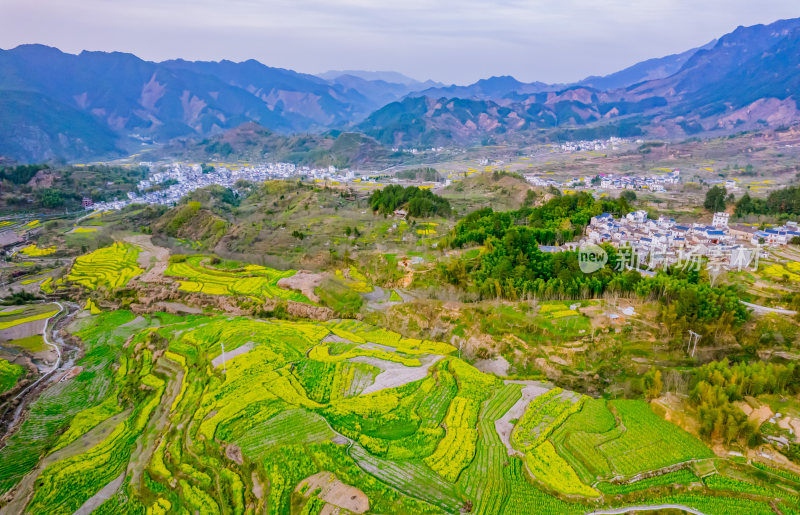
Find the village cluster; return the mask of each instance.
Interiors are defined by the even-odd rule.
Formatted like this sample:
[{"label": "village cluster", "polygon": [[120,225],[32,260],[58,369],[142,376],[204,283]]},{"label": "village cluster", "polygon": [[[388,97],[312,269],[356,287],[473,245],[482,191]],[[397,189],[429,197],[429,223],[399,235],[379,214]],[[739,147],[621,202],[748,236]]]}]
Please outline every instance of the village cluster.
[{"label": "village cluster", "polygon": [[576,177],[562,183],[554,179],[535,175],[527,175],[526,180],[534,186],[542,187],[571,188],[590,188],[602,190],[648,190],[652,192],[665,192],[667,186],[680,184],[680,170],[673,170],[662,174],[643,176],[633,176],[609,174],[600,174],[594,177]]},{"label": "village cluster", "polygon": [[137,192],[129,192],[126,199],[98,203],[84,202],[84,208],[99,210],[118,210],[130,204],[140,203],[169,205],[177,203],[182,197],[195,190],[209,186],[218,185],[235,190],[236,183],[240,181],[260,182],[279,179],[293,179],[345,181],[353,179],[354,175],[352,171],[340,172],[333,166],[316,169],[305,167],[298,167],[290,163],[271,163],[251,166],[227,165],[210,166],[198,164],[172,163],[166,166],[149,163],[140,164],[160,171],[150,173],[148,178],[139,182],[137,186]]},{"label": "village cluster", "polygon": [[620,250],[621,261],[626,268],[647,269],[676,265],[699,267],[703,260],[710,269],[734,269],[757,268],[759,258],[765,252],[764,247],[787,245],[794,237],[800,237],[800,229],[797,222],[788,222],[783,226],[760,229],[751,225],[737,224],[729,225],[729,214],[724,212],[715,213],[710,225],[701,223],[681,224],[670,218],[662,216],[657,220],[649,219],[646,211],[639,210],[618,218],[607,212],[593,217],[582,240],[580,245],[608,243]]},{"label": "village cluster", "polygon": [[598,151],[610,149],[614,150],[618,149],[621,144],[629,142],[626,138],[612,137],[608,139],[589,140],[571,141],[563,143],[558,147],[560,151],[565,153]]}]

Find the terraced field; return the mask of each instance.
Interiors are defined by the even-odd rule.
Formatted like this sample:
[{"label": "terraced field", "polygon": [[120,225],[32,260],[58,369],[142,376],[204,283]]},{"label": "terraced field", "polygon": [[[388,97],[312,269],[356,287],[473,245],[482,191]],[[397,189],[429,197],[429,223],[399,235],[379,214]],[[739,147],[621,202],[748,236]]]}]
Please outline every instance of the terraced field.
[{"label": "terraced field", "polygon": [[111,246],[99,249],[91,253],[77,258],[67,278],[68,280],[93,290],[100,288],[114,289],[126,286],[130,280],[145,271],[139,267],[137,263],[139,248],[128,243],[116,242]]},{"label": "terraced field", "polygon": [[292,276],[297,272],[293,270],[281,271],[257,265],[228,262],[221,262],[217,267],[209,256],[196,255],[190,256],[173,257],[164,275],[178,278],[180,290],[216,295],[236,295],[250,297],[257,299],[282,298],[302,302],[310,302],[303,294],[277,287],[277,283],[280,279]]},{"label": "terraced field", "polygon": [[54,304],[42,304],[32,304],[20,307],[13,307],[0,311],[0,335],[9,339],[16,339],[40,333],[45,320],[55,315],[59,312],[58,306]]},{"label": "terraced field", "polygon": [[55,253],[57,249],[54,247],[39,247],[35,244],[32,244],[22,248],[19,252],[24,255],[30,257],[40,257],[49,255]]},{"label": "terraced field", "polygon": [[[8,508],[35,513],[72,514],[88,502],[98,506],[96,513],[327,513],[337,509],[336,496],[307,488],[312,477],[334,478],[355,497],[365,495],[372,513],[458,513],[462,508],[478,514],[584,513],[603,506],[633,503],[639,494],[659,488],[660,501],[690,505],[709,513],[767,513],[767,496],[777,495],[787,507],[798,509],[794,496],[718,477],[701,482],[685,470],[625,485],[617,482],[597,483],[599,468],[612,474],[653,470],[677,461],[705,457],[710,453],[702,444],[656,416],[645,403],[633,401],[604,402],[555,388],[535,399],[517,422],[511,440],[524,457],[510,456],[494,425],[519,399],[523,384],[507,384],[450,355],[454,349],[443,343],[413,339],[356,321],[263,321],[220,315],[146,315],[139,318],[124,310],[87,316],[71,328],[86,344],[81,373],[48,389],[33,405],[28,419],[0,452],[0,494],[18,487]],[[411,371],[428,362],[426,374],[402,384],[363,393],[378,377],[378,369],[363,359],[384,360]],[[651,452],[642,435],[655,433],[664,453]],[[572,444],[590,441],[582,453],[572,452]],[[102,489],[111,496],[104,502],[93,497]],[[698,488],[691,493],[676,486],[693,483]],[[21,479],[34,469],[35,481]]]}]

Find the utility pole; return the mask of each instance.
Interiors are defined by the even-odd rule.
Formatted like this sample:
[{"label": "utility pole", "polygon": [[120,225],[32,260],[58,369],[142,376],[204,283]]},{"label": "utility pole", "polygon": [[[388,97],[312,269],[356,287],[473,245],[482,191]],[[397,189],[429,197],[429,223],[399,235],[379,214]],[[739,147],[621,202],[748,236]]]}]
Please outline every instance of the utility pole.
[{"label": "utility pole", "polygon": [[689,330],[689,342],[687,346],[687,355],[689,352],[690,347],[691,349],[691,356],[694,357],[697,345],[701,338],[699,334],[693,331]]}]

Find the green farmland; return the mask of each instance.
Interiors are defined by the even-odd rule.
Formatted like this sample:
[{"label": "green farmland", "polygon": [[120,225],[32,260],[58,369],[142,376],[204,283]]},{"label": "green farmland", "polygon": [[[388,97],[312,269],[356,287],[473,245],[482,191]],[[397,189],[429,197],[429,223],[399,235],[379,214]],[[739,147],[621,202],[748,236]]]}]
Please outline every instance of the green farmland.
[{"label": "green farmland", "polygon": [[[697,440],[656,416],[643,401],[602,401],[554,388],[532,400],[507,441],[515,450],[511,454],[494,424],[521,399],[523,385],[503,382],[452,356],[453,347],[441,343],[412,339],[356,321],[256,321],[245,317],[149,315],[135,325],[133,313],[117,311],[84,317],[73,329],[87,347],[81,374],[34,402],[29,419],[1,452],[0,487],[7,492],[35,467],[38,453],[49,457],[30,488],[27,512],[71,514],[117,478],[125,477],[109,500],[100,503],[97,513],[308,513],[357,507],[330,493],[352,487],[353,501],[367,499],[370,513],[455,513],[466,506],[474,513],[583,513],[604,505],[632,502],[641,493],[676,483],[679,488],[656,501],[679,503],[711,513],[772,513],[769,502],[777,496],[785,506],[798,506],[795,495],[722,477],[699,480],[688,468],[624,485],[619,478],[711,457],[711,452]],[[334,474],[335,484],[315,495],[301,486],[321,473]],[[383,369],[421,371],[420,375],[381,387]]]}]

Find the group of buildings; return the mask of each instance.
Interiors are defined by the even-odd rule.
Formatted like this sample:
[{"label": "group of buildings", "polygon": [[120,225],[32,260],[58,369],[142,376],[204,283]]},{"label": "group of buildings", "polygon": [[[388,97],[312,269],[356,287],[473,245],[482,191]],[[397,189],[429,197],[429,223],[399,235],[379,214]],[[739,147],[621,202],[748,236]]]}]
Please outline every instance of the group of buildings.
[{"label": "group of buildings", "polygon": [[197,164],[175,163],[165,166],[160,166],[145,163],[152,169],[159,169],[137,184],[137,191],[127,193],[128,198],[92,204],[90,199],[83,204],[86,209],[105,210],[117,210],[134,203],[160,204],[169,205],[177,203],[182,197],[195,190],[210,186],[217,185],[234,189],[238,181],[259,182],[280,179],[295,179],[343,181],[350,180],[355,176],[351,170],[341,174],[333,166],[322,168],[299,167],[290,163],[272,163],[250,166],[219,165],[215,167]]},{"label": "group of buildings", "polygon": [[629,267],[650,269],[693,261],[698,264],[701,258],[705,258],[710,266],[742,269],[756,264],[765,246],[787,245],[795,237],[800,237],[800,228],[796,222],[787,222],[784,226],[762,229],[742,224],[729,225],[729,213],[716,213],[710,225],[701,223],[683,224],[663,216],[656,220],[650,219],[646,211],[641,210],[616,218],[608,212],[592,218],[581,244],[594,244],[609,243],[616,248],[625,250],[628,255]]},{"label": "group of buildings", "polygon": [[607,139],[589,140],[571,141],[560,144],[560,151],[564,153],[601,151],[610,149],[614,150],[618,149],[620,145],[629,141],[623,138],[613,137]]},{"label": "group of buildings", "polygon": [[600,190],[648,190],[654,192],[662,192],[666,191],[667,186],[680,184],[682,173],[678,170],[672,170],[665,173],[657,175],[639,176],[617,175],[611,173],[598,175],[593,177],[575,177],[563,183],[551,178],[537,175],[527,175],[526,180],[534,186],[542,187],[571,188],[596,188]]},{"label": "group of buildings", "polygon": [[655,192],[662,192],[666,190],[666,186],[680,184],[680,170],[673,170],[664,174],[659,175],[641,176],[623,176],[612,174],[599,174],[599,188],[604,189],[633,190],[649,190]]}]

